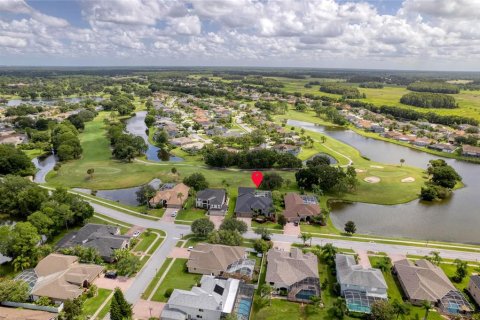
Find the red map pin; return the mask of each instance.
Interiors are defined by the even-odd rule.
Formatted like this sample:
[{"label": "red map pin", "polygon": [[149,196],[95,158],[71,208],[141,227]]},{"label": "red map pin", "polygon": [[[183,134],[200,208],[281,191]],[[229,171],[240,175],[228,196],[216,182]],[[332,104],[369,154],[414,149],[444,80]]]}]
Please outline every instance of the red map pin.
[{"label": "red map pin", "polygon": [[263,174],[259,171],[255,171],[251,173],[251,178],[253,182],[256,186],[258,188],[262,182],[263,178]]}]

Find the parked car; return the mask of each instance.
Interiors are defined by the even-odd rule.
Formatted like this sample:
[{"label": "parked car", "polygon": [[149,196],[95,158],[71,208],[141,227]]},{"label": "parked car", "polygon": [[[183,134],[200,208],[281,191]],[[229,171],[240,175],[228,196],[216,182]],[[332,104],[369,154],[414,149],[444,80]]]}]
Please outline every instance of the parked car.
[{"label": "parked car", "polygon": [[171,214],[171,217],[176,217],[178,212],[176,209],[175,212],[174,210]]},{"label": "parked car", "polygon": [[136,238],[140,235],[140,231],[135,231],[132,236],[134,238]]},{"label": "parked car", "polygon": [[117,272],[115,271],[107,271],[105,274],[105,278],[114,279],[118,278],[117,277]]},{"label": "parked car", "polygon": [[194,247],[193,246],[189,246],[187,250],[189,251],[193,250]]},{"label": "parked car", "polygon": [[299,224],[296,220],[294,223],[294,226],[298,226]]}]

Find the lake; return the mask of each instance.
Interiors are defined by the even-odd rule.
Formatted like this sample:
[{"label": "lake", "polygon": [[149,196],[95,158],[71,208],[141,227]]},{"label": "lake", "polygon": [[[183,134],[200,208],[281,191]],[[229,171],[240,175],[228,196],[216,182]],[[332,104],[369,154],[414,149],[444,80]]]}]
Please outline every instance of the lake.
[{"label": "lake", "polygon": [[[333,204],[331,218],[336,227],[343,230],[344,224],[351,219],[356,223],[358,233],[380,235],[392,237],[406,237],[427,240],[449,241],[469,243],[480,243],[480,201],[479,197],[480,183],[480,165],[474,164],[453,159],[443,158],[448,163],[462,176],[465,187],[455,191],[450,199],[441,202],[427,203],[417,200],[404,204],[389,206],[360,203],[346,204]],[[326,127],[307,122],[288,120],[288,124],[324,134],[355,147],[365,156],[375,161],[391,164],[398,164],[401,158],[406,159],[406,164],[426,169],[429,160],[441,158],[437,156],[390,143],[365,137],[347,129]]]},{"label": "lake", "polygon": [[158,162],[166,161],[175,162],[179,162],[184,160],[183,158],[174,156],[167,153],[163,156],[167,156],[165,158],[159,157],[159,153],[163,153],[161,149],[149,143],[147,132],[146,134],[147,127],[144,120],[147,114],[147,111],[141,111],[136,113],[136,115],[126,121],[126,131],[130,133],[135,135],[140,136],[144,139],[147,144],[148,148],[146,154],[147,160]]}]

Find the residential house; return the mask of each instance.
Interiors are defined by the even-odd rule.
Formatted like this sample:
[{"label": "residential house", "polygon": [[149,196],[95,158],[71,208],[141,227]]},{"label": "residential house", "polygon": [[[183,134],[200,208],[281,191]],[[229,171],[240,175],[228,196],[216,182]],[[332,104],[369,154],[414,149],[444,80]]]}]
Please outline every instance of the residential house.
[{"label": "residential house", "polygon": [[189,190],[190,188],[182,183],[180,183],[175,185],[171,184],[166,184],[161,187],[157,192],[153,198],[149,200],[150,206],[158,206],[170,208],[182,208],[188,197]]},{"label": "residential house", "polygon": [[0,307],[0,320],[54,320],[58,318],[58,314],[44,311],[16,308]]},{"label": "residential house", "polygon": [[403,259],[394,263],[394,271],[397,276],[406,297],[413,305],[420,305],[425,301],[432,303],[442,312],[455,315],[462,314],[466,315],[470,314],[473,310],[471,306],[461,293],[455,287],[440,267],[433,265],[430,261],[423,259],[413,262],[407,259]]},{"label": "residential house", "polygon": [[272,149],[280,153],[287,153],[291,154],[295,156],[299,154],[301,150],[302,149],[298,146],[286,144],[277,144],[279,145],[274,145]]},{"label": "residential house", "polygon": [[480,157],[480,147],[473,146],[469,145],[463,145],[462,148],[462,154],[463,156]]},{"label": "residential house", "polygon": [[75,247],[76,246],[90,247],[97,250],[104,261],[108,262],[112,262],[114,249],[124,249],[128,248],[130,241],[130,237],[126,236],[120,234],[120,229],[118,226],[99,224],[94,224],[90,223],[87,224],[77,231],[73,231],[62,238],[57,245],[58,249]]},{"label": "residential house", "polygon": [[316,256],[311,252],[304,254],[301,249],[292,247],[290,252],[271,248],[267,254],[267,269],[265,281],[275,289],[278,294],[285,294],[290,301],[305,302],[310,302],[312,296],[320,296],[320,284],[318,272],[318,261]]},{"label": "residential house", "polygon": [[246,276],[251,278],[253,274],[255,265],[255,260],[251,259],[247,259],[247,255],[246,248],[235,246],[217,245],[213,244],[201,243],[195,246],[190,252],[190,255],[187,264],[188,271],[191,273],[219,276],[231,274],[236,274]]},{"label": "residential house", "polygon": [[283,213],[288,222],[297,222],[301,220],[309,220],[313,217],[321,214],[321,209],[319,205],[316,197],[311,195],[301,195],[295,192],[291,192],[284,195],[285,209]]},{"label": "residential house", "polygon": [[381,125],[377,124],[373,124],[370,128],[370,132],[371,131],[375,133],[383,133],[385,132],[385,128]]},{"label": "residential house", "polygon": [[399,132],[395,131],[388,131],[384,133],[383,136],[387,138],[394,139],[397,137],[403,135]]},{"label": "residential house", "polygon": [[254,188],[242,187],[238,187],[238,195],[234,211],[237,217],[252,217],[256,215],[260,215],[271,216],[274,210],[273,205],[272,195],[270,191],[266,191],[258,190]]},{"label": "residential house", "polygon": [[352,255],[337,254],[335,258],[337,281],[339,283],[341,295],[345,298],[347,307],[349,311],[366,313],[370,313],[372,304],[376,301],[383,300],[387,300],[387,285],[381,270],[372,268],[365,268],[357,263]]},{"label": "residential house", "polygon": [[237,279],[232,279],[218,278],[213,276],[203,275],[200,281],[200,286],[195,286],[189,291],[185,290],[175,289],[171,295],[162,311],[160,318],[162,320],[184,320],[191,319],[214,320],[220,320],[231,314],[235,314],[238,319],[249,319],[251,307],[253,303],[254,286],[245,284]]},{"label": "residential house", "polygon": [[467,289],[470,295],[475,301],[477,304],[478,305],[480,306],[480,275],[472,275],[470,278],[470,280]]},{"label": "residential house", "polygon": [[442,143],[438,143],[436,144],[432,144],[428,146],[427,147],[433,150],[435,150],[448,153],[453,153],[456,149],[456,147],[450,144]]},{"label": "residential house", "polygon": [[209,215],[225,215],[228,208],[228,202],[229,200],[226,193],[226,189],[207,189],[197,192],[195,204],[197,208],[207,209]]},{"label": "residential house", "polygon": [[197,141],[198,142],[193,142],[186,144],[185,144],[181,146],[181,149],[187,152],[195,152],[201,150],[205,145],[205,143]]},{"label": "residential house", "polygon": [[24,134],[17,133],[13,130],[9,130],[11,131],[4,131],[0,132],[0,144],[12,144],[16,146],[23,143],[27,140],[27,136]]},{"label": "residential house", "polygon": [[31,289],[30,294],[35,302],[41,297],[48,297],[54,302],[58,304],[68,299],[74,299],[80,296],[104,270],[104,267],[99,265],[79,263],[78,257],[58,254],[50,254],[39,262],[34,269],[25,270],[14,279],[28,282]]},{"label": "residential house", "polygon": [[427,138],[416,138],[415,140],[411,141],[412,144],[418,146],[424,147],[430,145],[433,141],[431,139]]},{"label": "residential house", "polygon": [[181,146],[189,144],[195,141],[191,138],[187,137],[180,137],[178,138],[174,138],[169,141],[172,144],[176,146]]}]

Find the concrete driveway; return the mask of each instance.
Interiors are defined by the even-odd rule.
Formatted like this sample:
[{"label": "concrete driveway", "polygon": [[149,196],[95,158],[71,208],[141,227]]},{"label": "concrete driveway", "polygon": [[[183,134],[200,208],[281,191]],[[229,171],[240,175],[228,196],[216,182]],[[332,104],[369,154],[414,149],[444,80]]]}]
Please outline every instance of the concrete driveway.
[{"label": "concrete driveway", "polygon": [[284,227],[283,234],[285,235],[296,236],[298,237],[301,233],[300,225],[296,226],[295,227],[294,223],[290,222],[291,223],[287,223]]},{"label": "concrete driveway", "polygon": [[141,233],[142,233],[146,228],[139,226],[135,226],[137,225],[133,226],[127,231],[125,235],[130,236],[131,236],[137,231]]},{"label": "concrete driveway", "polygon": [[188,259],[190,255],[190,251],[188,251],[188,248],[185,248],[173,247],[168,257],[175,258]]},{"label": "concrete driveway", "polygon": [[209,216],[209,220],[215,225],[215,229],[219,229],[219,228],[221,224],[225,218],[224,216]]},{"label": "concrete driveway", "polygon": [[141,299],[133,306],[133,319],[138,320],[147,320],[151,318],[151,317],[155,318],[159,318],[162,311],[166,303],[151,301]]},{"label": "concrete driveway", "polygon": [[174,223],[176,217],[172,217],[172,212],[173,214],[176,210],[177,214],[179,209],[173,208],[166,208],[166,209],[163,216],[161,220],[164,222]]},{"label": "concrete driveway", "polygon": [[124,292],[131,286],[135,279],[136,278],[117,277],[117,279],[112,279],[106,278],[102,275],[94,281],[94,283],[97,287],[106,289],[113,290],[118,287],[119,288]]},{"label": "concrete driveway", "polygon": [[369,259],[368,256],[367,251],[363,250],[358,250],[359,249],[355,250],[355,252],[358,256],[359,259],[358,264],[362,266],[367,269],[372,267]]}]

